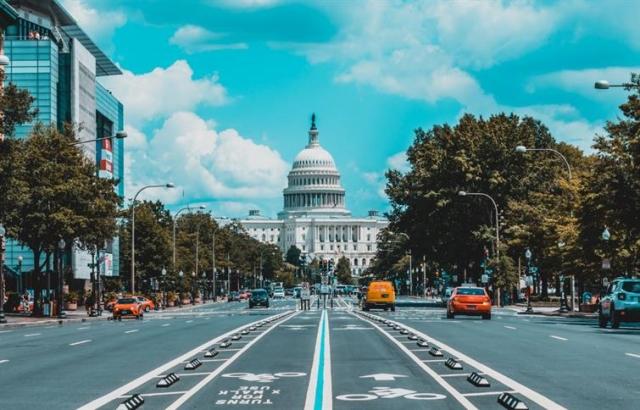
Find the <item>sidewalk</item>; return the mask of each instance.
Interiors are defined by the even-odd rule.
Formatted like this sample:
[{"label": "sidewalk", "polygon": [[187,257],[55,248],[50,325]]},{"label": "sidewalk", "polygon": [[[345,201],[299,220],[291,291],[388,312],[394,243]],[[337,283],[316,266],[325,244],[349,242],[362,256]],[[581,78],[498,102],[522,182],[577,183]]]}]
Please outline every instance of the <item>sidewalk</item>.
[{"label": "sidewalk", "polygon": [[[33,317],[20,314],[10,313],[5,313],[7,324],[0,324],[0,330],[20,327],[48,325],[57,324],[72,323],[101,320],[108,320],[113,316],[110,311],[103,311],[102,316],[90,317],[84,308],[73,311],[65,311],[66,318],[60,319],[53,317]],[[165,308],[165,310],[151,311],[151,314],[164,312],[179,311],[183,311],[186,309],[197,309],[200,307],[212,305],[213,301],[207,301],[205,304],[189,305],[181,307],[174,306]],[[215,304],[226,302],[226,299],[219,299]]]},{"label": "sidewalk", "polygon": [[517,304],[513,305],[504,306],[503,309],[511,310],[519,314],[539,315],[546,316],[566,317],[579,318],[597,318],[598,314],[597,313],[577,312],[579,311],[561,313],[559,307],[540,307],[532,306],[533,313],[526,313],[527,308],[526,304]]}]

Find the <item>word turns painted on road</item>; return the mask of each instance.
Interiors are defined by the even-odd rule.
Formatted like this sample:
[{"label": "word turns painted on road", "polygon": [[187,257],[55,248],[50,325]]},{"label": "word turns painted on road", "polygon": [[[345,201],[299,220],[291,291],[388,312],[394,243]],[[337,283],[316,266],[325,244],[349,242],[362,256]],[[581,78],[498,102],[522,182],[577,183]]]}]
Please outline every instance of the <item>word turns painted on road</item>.
[{"label": "word turns painted on road", "polygon": [[225,396],[225,398],[220,398],[216,400],[215,405],[264,405],[269,406],[274,404],[270,397],[280,395],[280,389],[273,389],[269,386],[242,386],[238,388],[230,390],[220,390],[217,396]]}]

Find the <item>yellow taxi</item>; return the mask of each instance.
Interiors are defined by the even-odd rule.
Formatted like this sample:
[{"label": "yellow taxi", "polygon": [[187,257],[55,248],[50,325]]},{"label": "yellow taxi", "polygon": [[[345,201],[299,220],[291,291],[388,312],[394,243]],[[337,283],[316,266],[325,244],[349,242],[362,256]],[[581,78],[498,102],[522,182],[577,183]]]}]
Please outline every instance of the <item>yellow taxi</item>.
[{"label": "yellow taxi", "polygon": [[395,311],[395,305],[396,297],[393,285],[390,281],[372,281],[369,285],[363,300],[362,301],[362,308],[365,312],[373,308],[382,308],[386,311],[388,310]]}]

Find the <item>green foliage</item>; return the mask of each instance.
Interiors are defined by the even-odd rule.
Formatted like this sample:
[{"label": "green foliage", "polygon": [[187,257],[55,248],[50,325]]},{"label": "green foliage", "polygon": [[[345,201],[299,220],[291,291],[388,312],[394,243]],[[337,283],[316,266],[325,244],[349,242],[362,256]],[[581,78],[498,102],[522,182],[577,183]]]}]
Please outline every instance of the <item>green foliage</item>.
[{"label": "green foliage", "polygon": [[287,250],[286,257],[286,262],[292,265],[296,266],[300,266],[300,260],[301,250],[294,245],[290,245],[292,246]]},{"label": "green foliage", "polygon": [[338,282],[344,284],[352,284],[351,268],[349,259],[343,256],[338,261],[335,271],[337,278]]},{"label": "green foliage", "polygon": [[[32,107],[35,98],[31,96],[27,90],[18,88],[15,84],[11,83],[4,86],[0,99],[0,110],[3,114],[0,118],[0,132],[6,137],[10,137],[14,134],[16,126],[30,122],[34,120],[37,114],[37,110]],[[4,82],[4,72],[0,70],[0,82]]]}]

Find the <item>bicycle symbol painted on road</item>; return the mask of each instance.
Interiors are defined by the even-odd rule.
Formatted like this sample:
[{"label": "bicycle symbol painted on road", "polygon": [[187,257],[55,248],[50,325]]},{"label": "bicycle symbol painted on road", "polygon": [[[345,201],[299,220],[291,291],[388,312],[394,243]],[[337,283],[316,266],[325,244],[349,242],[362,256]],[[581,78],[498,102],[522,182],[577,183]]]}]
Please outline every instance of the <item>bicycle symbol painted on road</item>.
[{"label": "bicycle symbol painted on road", "polygon": [[419,393],[412,390],[401,388],[378,387],[374,387],[373,390],[369,390],[368,394],[348,394],[336,396],[336,399],[344,401],[366,401],[375,400],[380,398],[385,399],[403,398],[413,400],[437,400],[446,399],[445,395],[433,393]]},{"label": "bicycle symbol painted on road", "polygon": [[254,382],[265,383],[269,383],[275,380],[282,378],[301,377],[306,375],[306,373],[296,372],[280,372],[272,374],[266,373],[259,374],[249,373],[235,373],[223,374],[222,377],[235,378],[242,380]]}]

